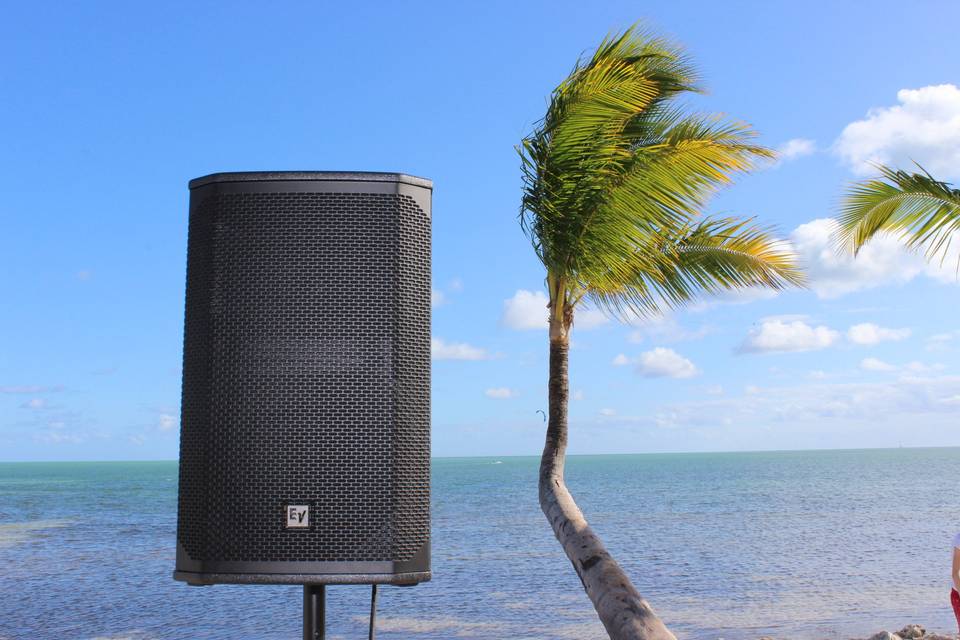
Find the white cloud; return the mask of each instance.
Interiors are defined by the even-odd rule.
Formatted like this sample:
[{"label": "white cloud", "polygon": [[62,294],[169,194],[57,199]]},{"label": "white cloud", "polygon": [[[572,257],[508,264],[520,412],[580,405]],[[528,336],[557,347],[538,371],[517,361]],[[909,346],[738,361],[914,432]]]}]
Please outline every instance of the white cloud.
[{"label": "white cloud", "polygon": [[572,397],[573,400],[578,401],[583,400],[585,396],[584,397],[584,393],[582,390],[578,389],[573,392]]},{"label": "white cloud", "polygon": [[813,140],[802,138],[794,138],[778,146],[777,149],[780,161],[788,161],[797,158],[813,154],[816,150],[816,144]]},{"label": "white cloud", "polygon": [[629,365],[632,361],[623,353],[619,354],[613,359],[612,364],[615,366],[624,366]]},{"label": "white cloud", "polygon": [[897,341],[905,339],[911,335],[911,330],[907,328],[895,329],[884,328],[872,323],[861,323],[850,327],[847,333],[848,340],[859,345],[874,345],[886,341]]},{"label": "white cloud", "polygon": [[46,406],[46,401],[41,398],[33,398],[28,401],[20,405],[21,407],[33,410],[37,410],[42,409]]},{"label": "white cloud", "polygon": [[439,338],[431,338],[431,357],[435,360],[484,360],[490,358],[489,354],[483,349],[464,343],[448,343]]},{"label": "white cloud", "polygon": [[890,235],[879,235],[863,247],[855,259],[849,252],[840,250],[836,244],[837,221],[832,218],[820,218],[798,226],[790,235],[789,239],[794,251],[807,274],[809,287],[822,299],[836,298],[857,291],[876,287],[909,282],[919,275],[924,275],[945,283],[958,283],[956,263],[958,249],[951,249],[950,255],[943,261],[934,260],[927,264],[922,253],[908,251],[899,239]]},{"label": "white cloud", "polygon": [[487,397],[495,399],[508,399],[516,397],[518,394],[516,391],[506,387],[501,387],[497,388],[487,388],[484,393]]},{"label": "white cloud", "polygon": [[898,367],[873,357],[863,358],[859,365],[862,370],[876,372],[886,372],[895,371]]},{"label": "white cloud", "polygon": [[608,408],[602,408],[599,412],[601,416],[609,417],[614,416],[616,415],[616,411],[614,409]]},{"label": "white cloud", "polygon": [[671,349],[662,347],[658,347],[643,353],[638,358],[631,358],[622,353],[617,355],[612,361],[613,366],[624,366],[636,364],[636,371],[646,377],[690,378],[701,373],[692,362]]},{"label": "white cloud", "polygon": [[658,347],[652,350],[642,353],[639,358],[637,370],[642,376],[651,377],[691,378],[700,372],[691,361],[669,348]]},{"label": "white cloud", "polygon": [[709,385],[705,390],[708,395],[718,396],[723,395],[724,391],[722,385]]},{"label": "white cloud", "polygon": [[518,330],[539,329],[547,329],[548,323],[547,296],[542,292],[534,292],[526,290],[517,290],[513,297],[504,301],[503,308],[502,323],[509,328]]},{"label": "white cloud", "polygon": [[950,83],[913,89],[902,89],[896,94],[899,104],[887,107],[877,107],[869,110],[864,119],[853,122],[846,126],[834,145],[834,151],[859,175],[874,173],[871,163],[880,163],[908,169],[917,161],[934,175],[945,180],[960,178],[960,88]]},{"label": "white cloud", "polygon": [[747,385],[744,389],[744,393],[748,395],[755,395],[760,394],[762,390],[759,386],[753,385]]},{"label": "white cloud", "polygon": [[839,226],[834,218],[822,218],[800,225],[791,233],[790,238],[798,257],[808,274],[810,288],[821,298],[835,298],[855,291],[884,285],[905,283],[925,271],[923,256],[908,252],[899,240],[889,235],[879,236],[863,247],[856,258],[847,252],[840,251],[835,244],[835,233]]},{"label": "white cloud", "polygon": [[[548,297],[541,291],[535,292],[521,289],[516,291],[513,297],[504,300],[501,321],[507,327],[518,330],[548,329]],[[591,329],[609,323],[610,319],[601,310],[578,305],[575,316],[574,327],[581,329]]]},{"label": "white cloud", "polygon": [[747,337],[738,350],[743,353],[764,353],[809,351],[827,348],[837,342],[840,337],[840,333],[825,326],[812,326],[801,320],[786,321],[778,318],[762,320],[759,327],[751,329]]},{"label": "white cloud", "polygon": [[431,288],[431,307],[436,308],[443,304],[445,300],[444,294],[439,290],[435,288]]},{"label": "white cloud", "polygon": [[158,427],[160,431],[169,431],[173,429],[177,426],[177,420],[175,416],[170,414],[162,413],[164,414],[160,414],[158,421]]}]

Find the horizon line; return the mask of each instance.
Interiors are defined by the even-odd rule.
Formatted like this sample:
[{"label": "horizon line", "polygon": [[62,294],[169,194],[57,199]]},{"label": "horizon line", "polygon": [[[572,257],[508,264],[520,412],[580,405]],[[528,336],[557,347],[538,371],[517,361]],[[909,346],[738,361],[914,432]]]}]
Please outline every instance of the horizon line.
[{"label": "horizon line", "polygon": [[[960,445],[905,446],[901,445],[896,447],[850,447],[828,448],[784,449],[715,450],[691,451],[622,452],[614,453],[583,453],[567,454],[568,458],[574,457],[603,456],[613,457],[651,455],[689,455],[722,454],[785,453],[863,451],[878,451],[908,449],[912,450],[929,449],[960,449]],[[153,458],[151,459],[97,459],[87,460],[65,459],[27,460],[0,460],[0,464],[59,463],[57,462],[90,463],[158,462],[179,462],[179,458]],[[484,455],[445,455],[431,456],[430,460],[453,459],[506,458],[540,458],[539,454],[509,454],[505,455],[488,454]]]}]

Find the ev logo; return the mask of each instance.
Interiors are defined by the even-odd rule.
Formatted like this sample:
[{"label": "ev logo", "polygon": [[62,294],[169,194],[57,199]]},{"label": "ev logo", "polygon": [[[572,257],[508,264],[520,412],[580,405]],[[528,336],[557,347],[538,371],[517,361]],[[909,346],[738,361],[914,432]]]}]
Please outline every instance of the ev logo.
[{"label": "ev logo", "polygon": [[309,506],[305,505],[290,505],[286,507],[286,528],[309,528]]}]

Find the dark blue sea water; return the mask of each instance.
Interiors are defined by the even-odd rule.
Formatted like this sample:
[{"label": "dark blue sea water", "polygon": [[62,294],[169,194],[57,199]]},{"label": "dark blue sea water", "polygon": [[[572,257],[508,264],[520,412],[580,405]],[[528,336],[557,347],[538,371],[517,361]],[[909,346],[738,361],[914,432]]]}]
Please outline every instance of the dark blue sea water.
[{"label": "dark blue sea water", "polygon": [[[682,638],[850,638],[918,621],[935,630],[956,632],[948,601],[950,539],[960,528],[960,449],[902,449],[894,450],[571,457],[567,481],[587,517],[667,624]],[[301,592],[297,587],[263,586],[188,587],[172,580],[176,518],[176,463],[0,463],[0,638],[139,639],[234,638],[300,638]],[[537,506],[535,458],[435,459],[433,470],[433,581],[413,588],[382,587],[378,623],[378,638],[448,639],[452,638],[589,640],[606,636]],[[368,587],[328,588],[328,638],[366,638]]]}]

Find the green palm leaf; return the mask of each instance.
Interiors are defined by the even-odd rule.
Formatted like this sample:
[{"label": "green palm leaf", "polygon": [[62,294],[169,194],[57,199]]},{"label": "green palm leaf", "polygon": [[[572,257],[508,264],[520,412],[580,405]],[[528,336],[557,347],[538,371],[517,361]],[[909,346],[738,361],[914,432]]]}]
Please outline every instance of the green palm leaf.
[{"label": "green palm leaf", "polygon": [[945,257],[955,233],[960,229],[960,190],[935,179],[920,166],[920,173],[910,173],[880,165],[878,169],[883,177],[855,184],[848,191],[840,210],[838,238],[842,246],[856,254],[868,242],[879,233],[891,233],[901,236],[911,249],[924,249],[929,259],[938,256]]},{"label": "green palm leaf", "polygon": [[[686,93],[698,91],[694,69],[680,47],[634,28],[604,40],[591,57],[578,63],[568,78],[555,89],[545,117],[519,147],[524,184],[520,220],[545,267],[554,317],[564,317],[562,307],[586,297],[614,313],[650,313],[691,300],[694,295],[743,286],[775,286],[801,282],[792,258],[780,251],[769,233],[730,219],[694,224],[710,196],[758,160],[773,157],[772,152],[754,143],[755,134],[749,126],[714,115],[690,114],[677,100]],[[680,246],[696,238],[702,241],[697,250]]]},{"label": "green palm leaf", "polygon": [[730,290],[755,287],[763,287],[778,290],[805,284],[804,274],[797,267],[795,255],[786,243],[777,239],[769,229],[755,225],[752,220],[722,218],[705,220],[674,236],[660,239],[655,246],[646,247],[642,252],[649,256],[660,256],[649,269],[638,270],[628,282],[619,288],[607,291],[594,285],[583,290],[594,305],[613,315],[627,319],[639,311],[642,315],[659,314],[666,308],[686,305],[702,294],[715,294]]}]

